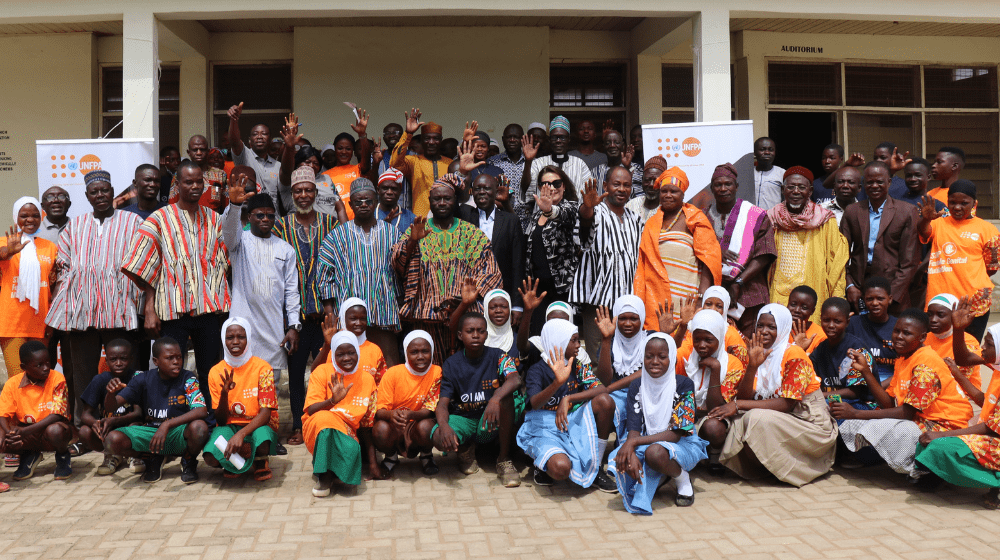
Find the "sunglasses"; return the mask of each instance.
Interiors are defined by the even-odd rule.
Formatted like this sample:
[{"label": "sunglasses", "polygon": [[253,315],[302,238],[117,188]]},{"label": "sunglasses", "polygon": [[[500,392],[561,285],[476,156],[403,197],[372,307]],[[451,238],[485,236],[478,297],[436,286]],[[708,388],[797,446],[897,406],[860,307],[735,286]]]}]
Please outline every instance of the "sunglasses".
[{"label": "sunglasses", "polygon": [[272,221],[275,220],[275,215],[276,214],[272,213],[257,212],[252,214],[253,217],[258,220],[263,220],[267,219]]},{"label": "sunglasses", "polygon": [[558,179],[551,181],[543,181],[538,184],[541,186],[550,186],[557,189],[563,187],[563,180]]}]

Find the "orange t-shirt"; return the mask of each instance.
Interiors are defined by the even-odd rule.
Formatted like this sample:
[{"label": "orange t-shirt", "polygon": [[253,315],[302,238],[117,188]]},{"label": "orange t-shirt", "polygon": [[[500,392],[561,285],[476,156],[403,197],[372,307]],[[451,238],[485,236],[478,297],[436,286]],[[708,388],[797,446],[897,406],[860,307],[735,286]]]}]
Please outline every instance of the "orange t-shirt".
[{"label": "orange t-shirt", "polygon": [[344,385],[350,388],[344,398],[331,409],[318,411],[310,416],[308,409],[311,405],[325,401],[331,397],[330,382],[334,369],[332,365],[324,363],[312,371],[309,380],[302,419],[304,439],[309,452],[313,453],[317,437],[325,429],[335,429],[357,440],[357,430],[361,427],[368,427],[372,426],[377,400],[377,390],[375,381],[369,374],[358,369],[354,374],[344,376]]},{"label": "orange t-shirt", "polygon": [[984,396],[984,400],[979,418],[981,422],[986,422],[990,417],[1000,399],[1000,371],[993,369],[990,383]]},{"label": "orange t-shirt", "polygon": [[[360,347],[360,352],[358,370],[363,371],[371,375],[378,385],[386,371],[386,366],[383,354],[381,350],[377,345],[367,339]],[[332,366],[333,352],[331,351],[326,362]]]},{"label": "orange t-shirt", "polygon": [[[727,371],[722,373],[722,390],[724,399],[728,402],[735,398],[736,387],[745,374],[745,366],[733,355],[727,352],[728,356],[727,365]],[[693,347],[689,347],[683,355],[678,349],[676,371],[677,375],[687,376],[686,366],[693,353]],[[709,385],[710,379],[708,375],[703,375],[701,381],[701,386],[696,385],[695,390],[698,391],[704,389]],[[727,387],[731,392],[726,392]]]},{"label": "orange t-shirt", "polygon": [[[234,371],[233,381],[236,385],[235,389],[228,392],[228,418],[227,425],[247,425],[258,414],[261,408],[272,409],[268,424],[273,430],[278,430],[278,404],[273,377],[273,371],[269,364],[260,358],[255,356]],[[212,402],[217,405],[220,401],[223,385],[223,375],[233,368],[223,361],[213,366],[209,373],[208,381]]]},{"label": "orange t-shirt", "polygon": [[[936,431],[954,430],[967,427],[972,414],[972,408],[968,401],[958,390],[958,386],[948,367],[930,346],[923,346],[908,357],[897,357],[895,364],[895,371],[886,393],[896,399],[897,405],[907,404],[918,410],[914,419],[925,431],[929,429]],[[930,421],[929,425],[922,421]]]},{"label": "orange t-shirt", "polygon": [[[725,350],[737,359],[744,368],[748,361],[748,354],[747,343],[740,333],[738,329],[731,325],[727,325],[727,329],[725,337]],[[692,332],[688,330],[678,350],[678,364],[682,354],[686,357],[690,355],[693,350],[693,339]]]},{"label": "orange t-shirt", "polygon": [[[48,281],[50,272],[55,262],[58,251],[54,243],[36,236],[34,242],[40,267],[40,285],[38,302],[39,308],[37,313],[27,299],[19,301],[15,296],[20,266],[21,252],[5,260],[0,260],[0,324],[0,338],[43,338],[45,331],[45,320],[49,310],[51,295]],[[0,240],[0,245],[6,246],[7,238],[3,236]]]},{"label": "orange t-shirt", "polygon": [[928,191],[926,194],[939,201],[947,207],[948,201],[948,189],[943,187],[937,187]]},{"label": "orange t-shirt", "polygon": [[389,410],[406,409],[411,411],[428,410],[435,410],[439,399],[442,367],[433,364],[423,376],[412,374],[403,363],[388,369],[378,385],[377,410],[385,409]]},{"label": "orange t-shirt", "polygon": [[[811,361],[805,351],[796,345],[790,343],[784,354],[782,364],[782,382],[773,398],[787,398],[801,401],[808,395],[820,389],[820,380],[814,369]],[[744,376],[728,375],[723,382],[722,392],[727,402],[735,398],[739,383]],[[754,388],[756,388],[757,377],[754,381]]]},{"label": "orange t-shirt", "polygon": [[[818,346],[822,341],[826,340],[827,337],[821,327],[817,322],[812,322],[806,332],[807,339],[810,337],[814,337],[809,347],[805,350],[807,354],[811,354]],[[790,343],[794,343],[794,335],[790,335],[789,340]]]},{"label": "orange t-shirt", "polygon": [[344,204],[348,219],[353,221],[354,213],[349,203],[350,197],[350,187],[352,182],[361,176],[360,167],[357,163],[352,165],[338,166],[327,170],[322,173],[330,178],[331,182]]},{"label": "orange t-shirt", "polygon": [[[954,359],[953,335],[942,339],[929,332],[926,337],[925,344],[933,349],[942,359],[947,358]],[[959,368],[969,379],[972,384],[977,388],[981,387],[981,376],[979,366],[972,366]],[[981,357],[981,348],[974,336],[966,331],[965,336],[966,345],[969,351]],[[962,390],[960,385],[958,388],[959,393],[967,397]]]},{"label": "orange t-shirt", "polygon": [[56,414],[66,418],[68,411],[68,391],[64,376],[56,370],[51,370],[43,387],[30,383],[24,373],[13,376],[6,382],[0,395],[0,417],[13,418],[17,423],[32,424],[42,420],[50,414]]},{"label": "orange t-shirt", "polygon": [[[970,296],[984,288],[992,289],[993,284],[987,271],[986,254],[1000,242],[1000,231],[990,223],[978,218],[974,218],[958,221],[949,216],[935,219],[930,223],[931,233],[928,239],[920,235],[920,242],[931,244],[928,268],[927,301],[937,294],[950,293],[957,297]],[[984,298],[974,303],[973,311],[977,317],[989,312],[990,298]]]}]

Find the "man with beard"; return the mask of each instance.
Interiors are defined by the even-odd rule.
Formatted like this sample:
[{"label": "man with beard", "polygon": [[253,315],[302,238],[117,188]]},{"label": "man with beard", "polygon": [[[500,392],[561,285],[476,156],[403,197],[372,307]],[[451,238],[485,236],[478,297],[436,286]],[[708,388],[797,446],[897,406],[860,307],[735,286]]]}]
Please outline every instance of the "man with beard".
[{"label": "man with beard", "polygon": [[551,122],[549,128],[549,139],[552,155],[539,157],[539,144],[532,138],[523,138],[522,147],[526,161],[525,168],[521,183],[521,190],[518,194],[523,198],[538,193],[537,183],[538,175],[544,167],[551,165],[558,167],[566,174],[577,194],[578,198],[582,199],[584,187],[587,181],[593,177],[590,168],[584,160],[569,153],[570,129],[569,121],[563,116],[557,116]]},{"label": "man with beard", "polygon": [[300,319],[302,327],[299,333],[299,346],[297,351],[288,357],[289,386],[293,431],[287,442],[290,446],[303,444],[301,419],[305,398],[305,372],[311,358],[318,355],[324,343],[322,326],[324,314],[320,284],[318,257],[322,241],[339,223],[336,217],[316,211],[314,205],[317,192],[313,168],[304,165],[293,172],[291,189],[294,211],[278,220],[274,225],[273,234],[291,245],[295,255],[298,278],[301,313]]},{"label": "man with beard", "polygon": [[[226,188],[227,178],[223,170],[211,166],[208,156],[210,150],[207,139],[201,135],[195,135],[190,138],[187,151],[190,160],[201,167],[204,184],[199,204],[209,208],[220,214],[224,211],[228,203]],[[179,188],[180,176],[178,172],[174,177],[171,187],[169,199],[170,204],[176,203],[180,198],[180,192]]]},{"label": "man with beard", "polygon": [[[430,210],[429,195],[431,187],[438,178],[445,175],[451,159],[442,156],[441,149],[443,127],[433,122],[425,123],[420,121],[421,113],[419,109],[414,109],[406,115],[406,130],[391,152],[390,165],[404,174],[412,186],[412,210],[416,216],[426,216]],[[410,144],[410,138],[419,128],[421,132],[422,155],[408,155],[406,147]]]}]

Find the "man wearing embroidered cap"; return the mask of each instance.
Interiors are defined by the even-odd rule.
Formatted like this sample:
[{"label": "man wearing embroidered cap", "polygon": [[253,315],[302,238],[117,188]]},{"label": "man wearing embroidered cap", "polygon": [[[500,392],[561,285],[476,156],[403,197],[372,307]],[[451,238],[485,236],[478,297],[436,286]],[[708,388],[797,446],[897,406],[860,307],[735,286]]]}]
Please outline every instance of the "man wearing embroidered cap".
[{"label": "man wearing embroidered cap", "polygon": [[[830,297],[843,295],[845,291],[845,268],[849,255],[847,242],[839,230],[835,217],[831,211],[821,207],[811,200],[814,177],[811,171],[801,166],[793,166],[784,173],[783,202],[768,210],[767,214],[775,229],[775,244],[777,255],[770,272],[770,302],[786,305],[792,290],[801,285],[808,285],[817,292],[817,301],[823,302]],[[819,322],[820,309],[818,305],[810,321]]]},{"label": "man wearing embroidered cap", "polygon": [[389,166],[379,175],[376,190],[378,197],[378,206],[376,210],[376,217],[381,220],[385,220],[395,227],[400,235],[410,227],[415,217],[414,213],[406,207],[401,201],[407,182],[402,172]]},{"label": "man wearing embroidered cap", "polygon": [[[406,129],[393,150],[389,165],[402,172],[412,185],[412,208],[415,216],[426,216],[430,210],[429,195],[432,184],[440,177],[446,174],[451,159],[442,156],[440,150],[443,128],[434,122],[425,123],[420,121],[421,113],[418,108],[406,114]],[[422,155],[407,155],[407,149],[411,137],[419,128],[421,132]]]},{"label": "man wearing embroidered cap", "polygon": [[522,147],[525,158],[525,170],[521,182],[521,198],[532,195],[538,191],[537,186],[538,175],[545,166],[552,165],[559,167],[566,174],[577,191],[578,197],[582,199],[586,182],[593,177],[588,165],[580,158],[569,154],[570,129],[569,120],[562,116],[557,116],[551,122],[549,128],[549,141],[552,151],[551,155],[539,157],[539,144],[535,143],[533,139],[528,137],[524,138]]}]

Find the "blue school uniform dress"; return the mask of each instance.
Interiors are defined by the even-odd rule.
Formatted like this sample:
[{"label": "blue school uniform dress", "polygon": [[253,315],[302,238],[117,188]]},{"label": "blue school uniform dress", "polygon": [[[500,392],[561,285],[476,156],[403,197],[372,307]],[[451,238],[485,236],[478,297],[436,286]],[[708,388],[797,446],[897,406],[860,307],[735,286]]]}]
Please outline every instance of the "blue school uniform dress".
[{"label": "blue school uniform dress", "polygon": [[[618,440],[623,440],[627,431],[626,427],[627,423],[627,398],[629,387],[624,387],[608,394],[612,397],[615,404],[615,408],[614,423]],[[641,361],[638,368],[633,371],[622,371],[614,366],[616,357],[612,346],[610,351],[612,368],[612,373],[615,381],[623,379],[641,370]],[[655,331],[642,331],[633,336],[639,337],[643,341],[647,335]],[[600,352],[598,350],[597,359],[599,364],[600,356]]]},{"label": "blue school uniform dress", "polygon": [[[528,410],[525,420],[516,437],[517,444],[532,458],[536,467],[544,471],[550,458],[561,453],[569,456],[572,466],[568,479],[585,488],[590,486],[599,472],[606,443],[600,445],[591,401],[576,405],[567,416],[567,431],[561,431],[555,426],[558,406],[563,397],[585,391],[600,382],[593,373],[590,364],[583,364],[574,358],[572,366],[572,373],[566,383],[555,392],[541,409]],[[540,360],[528,370],[526,381],[528,399],[541,392],[555,381],[555,374],[546,362]]]},{"label": "blue school uniform dress", "polygon": [[[694,383],[687,377],[677,375],[673,409],[669,429],[682,431],[692,434],[681,438],[677,443],[662,441],[651,444],[660,446],[667,450],[671,459],[676,460],[684,471],[689,471],[695,467],[698,462],[708,457],[706,450],[708,442],[693,434],[695,424],[695,410]],[[634,514],[651,515],[653,498],[665,475],[649,467],[645,461],[645,453],[649,446],[643,445],[636,448],[636,456],[643,464],[643,481],[636,481],[623,472],[618,472],[614,461],[621,446],[612,451],[608,464],[608,472],[614,474],[626,511]],[[627,419],[627,432],[637,432],[644,436],[647,435],[639,394],[641,379],[637,379],[629,386],[627,398],[629,405]]]}]

